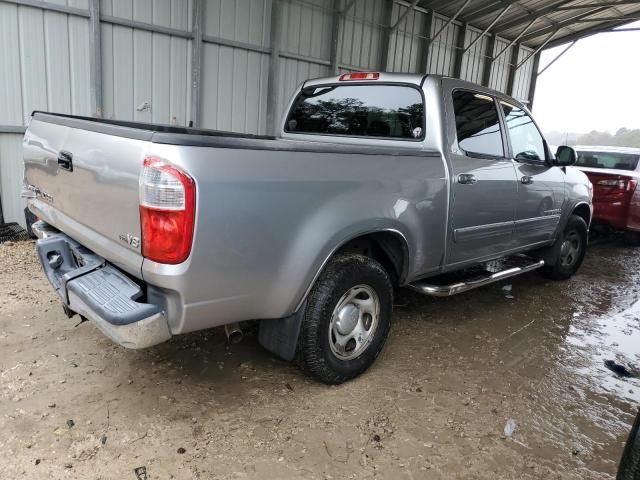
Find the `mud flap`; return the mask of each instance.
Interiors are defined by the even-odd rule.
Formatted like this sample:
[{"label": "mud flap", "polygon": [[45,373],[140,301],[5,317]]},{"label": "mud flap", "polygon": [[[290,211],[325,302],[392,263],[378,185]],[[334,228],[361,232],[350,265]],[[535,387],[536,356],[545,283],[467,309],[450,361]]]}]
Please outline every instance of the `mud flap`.
[{"label": "mud flap", "polygon": [[294,360],[298,338],[307,303],[306,300],[298,311],[287,317],[279,319],[275,319],[261,320],[259,325],[258,342],[267,350],[284,360],[289,361]]}]

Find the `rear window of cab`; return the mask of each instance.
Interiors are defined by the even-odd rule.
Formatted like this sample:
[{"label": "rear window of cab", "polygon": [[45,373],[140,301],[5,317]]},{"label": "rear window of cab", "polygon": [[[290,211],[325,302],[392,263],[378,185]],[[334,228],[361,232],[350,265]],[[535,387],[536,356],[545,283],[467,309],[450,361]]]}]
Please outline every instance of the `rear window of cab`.
[{"label": "rear window of cab", "polygon": [[592,168],[613,169],[633,171],[638,167],[639,155],[626,153],[612,152],[588,151],[578,151],[578,157],[575,165]]},{"label": "rear window of cab", "polygon": [[285,124],[285,131],[289,133],[333,135],[416,141],[424,138],[424,99],[419,89],[410,85],[362,84],[358,85],[333,85],[309,87],[303,89],[294,102]]}]

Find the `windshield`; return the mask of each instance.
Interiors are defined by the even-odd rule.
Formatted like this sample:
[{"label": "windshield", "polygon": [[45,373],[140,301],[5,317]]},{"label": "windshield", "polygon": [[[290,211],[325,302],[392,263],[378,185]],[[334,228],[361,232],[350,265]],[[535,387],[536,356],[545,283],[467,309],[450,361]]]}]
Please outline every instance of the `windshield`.
[{"label": "windshield", "polygon": [[423,138],[424,107],[421,93],[415,87],[400,85],[342,85],[304,88],[297,98],[286,121],[285,131],[292,133],[305,133],[416,140]]},{"label": "windshield", "polygon": [[579,151],[576,166],[580,166],[592,168],[613,169],[626,170],[631,171],[635,170],[638,164],[639,155],[634,154],[610,152],[586,151]]}]

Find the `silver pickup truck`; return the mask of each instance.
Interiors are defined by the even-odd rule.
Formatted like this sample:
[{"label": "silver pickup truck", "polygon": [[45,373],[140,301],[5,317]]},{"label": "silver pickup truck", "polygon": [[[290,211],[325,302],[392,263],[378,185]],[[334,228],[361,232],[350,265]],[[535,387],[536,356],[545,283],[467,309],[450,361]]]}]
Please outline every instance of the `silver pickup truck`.
[{"label": "silver pickup truck", "polygon": [[584,174],[568,166],[575,162],[575,151],[562,146],[554,156],[526,108],[508,96],[464,81],[436,76],[367,72],[306,81],[295,91],[277,138],[34,112],[24,139],[24,192],[30,210],[40,219],[32,227],[40,239],[36,248],[46,273],[69,316],[77,314],[89,319],[116,343],[133,349],[152,346],[179,334],[224,325],[230,340],[241,338],[240,321],[259,320],[259,343],[287,361],[295,359],[305,372],[326,383],[340,383],[365,371],[380,353],[390,328],[394,286],[407,287],[428,295],[450,295],[538,268],[550,278],[566,279],[576,272],[584,256],[592,210],[591,185]]}]

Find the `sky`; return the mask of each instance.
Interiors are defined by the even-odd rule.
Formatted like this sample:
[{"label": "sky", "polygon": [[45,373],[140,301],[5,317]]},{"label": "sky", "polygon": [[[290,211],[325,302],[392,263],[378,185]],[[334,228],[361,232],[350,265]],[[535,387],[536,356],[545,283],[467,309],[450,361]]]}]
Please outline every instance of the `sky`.
[{"label": "sky", "polygon": [[[640,31],[633,32],[607,33],[594,35],[580,40],[566,53],[538,78],[533,106],[534,116],[544,131],[586,133],[592,130],[607,131],[613,133],[620,128],[640,129]],[[566,45],[543,51],[540,62],[540,70],[560,52]],[[640,21],[623,27],[640,27]]]}]

